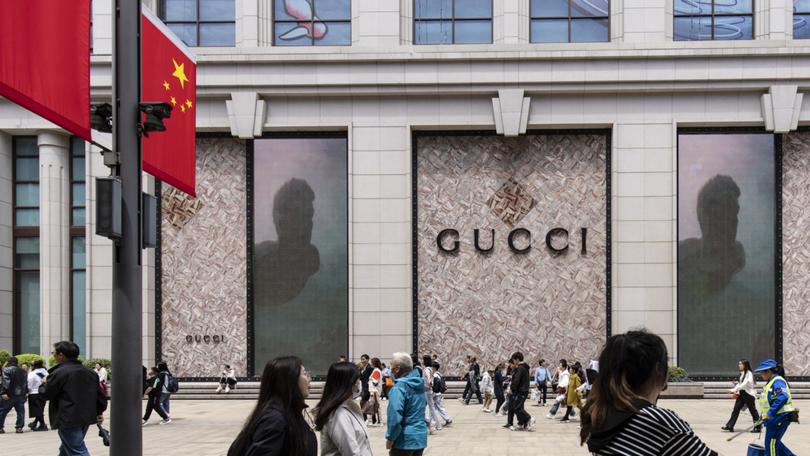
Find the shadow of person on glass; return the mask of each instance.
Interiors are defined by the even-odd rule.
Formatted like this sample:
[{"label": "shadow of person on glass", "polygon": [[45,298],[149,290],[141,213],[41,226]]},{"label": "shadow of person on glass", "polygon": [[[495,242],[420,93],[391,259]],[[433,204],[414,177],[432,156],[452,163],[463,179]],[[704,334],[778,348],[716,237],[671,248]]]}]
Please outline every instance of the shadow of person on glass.
[{"label": "shadow of person on glass", "polygon": [[707,181],[699,191],[697,205],[697,215],[702,237],[685,239],[679,243],[679,257],[678,268],[679,280],[688,294],[701,301],[714,295],[725,288],[731,281],[734,275],[741,271],[745,265],[745,251],[743,245],[736,240],[738,223],[740,188],[730,176],[716,175]]},{"label": "shadow of person on glass", "polygon": [[313,223],[315,193],[305,180],[294,178],[285,183],[275,194],[273,202],[273,220],[278,240],[262,242],[256,245],[254,255],[254,275],[257,304],[273,306],[281,305],[292,300],[301,293],[310,277],[320,269],[320,257],[318,249],[311,242]]}]

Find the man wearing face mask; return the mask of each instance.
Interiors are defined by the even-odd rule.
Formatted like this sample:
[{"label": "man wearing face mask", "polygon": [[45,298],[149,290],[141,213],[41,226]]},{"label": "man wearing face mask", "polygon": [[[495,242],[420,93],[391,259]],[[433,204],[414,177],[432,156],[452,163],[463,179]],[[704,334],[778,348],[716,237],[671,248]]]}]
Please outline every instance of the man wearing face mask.
[{"label": "man wearing face mask", "polygon": [[391,369],[395,379],[394,387],[390,390],[387,411],[386,447],[389,451],[389,456],[421,456],[427,445],[428,428],[424,418],[426,405],[424,387],[424,381],[418,371],[413,370],[413,362],[410,355],[402,352],[392,354]]}]

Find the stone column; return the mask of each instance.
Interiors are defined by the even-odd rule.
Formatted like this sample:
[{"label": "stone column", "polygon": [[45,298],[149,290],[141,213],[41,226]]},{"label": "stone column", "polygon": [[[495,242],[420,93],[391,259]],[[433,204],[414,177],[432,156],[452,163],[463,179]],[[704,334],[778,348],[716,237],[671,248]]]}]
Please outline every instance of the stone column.
[{"label": "stone column", "polygon": [[[38,135],[40,177],[40,352],[45,358],[49,356],[53,343],[70,338],[70,296],[69,279],[70,257],[70,241],[69,237],[70,215],[69,137],[55,132],[43,132]],[[87,348],[80,345],[82,352]]]},{"label": "stone column", "polygon": [[12,155],[12,140],[10,135],[0,132],[0,348],[12,353],[13,335],[13,294],[12,277],[13,273],[12,242],[12,227],[13,223],[12,204],[12,168],[13,164]]}]

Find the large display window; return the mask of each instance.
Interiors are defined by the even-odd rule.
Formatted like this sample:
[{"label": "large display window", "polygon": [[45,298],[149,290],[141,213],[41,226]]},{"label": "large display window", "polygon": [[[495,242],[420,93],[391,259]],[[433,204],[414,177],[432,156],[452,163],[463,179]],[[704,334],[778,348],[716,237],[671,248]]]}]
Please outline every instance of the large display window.
[{"label": "large display window", "polygon": [[777,197],[777,178],[779,171],[778,138],[771,134],[738,132],[730,133],[680,132],[678,140],[678,363],[693,376],[713,377],[736,374],[739,359],[758,360],[776,356],[778,268],[779,256]]},{"label": "large display window", "polygon": [[266,362],[277,356],[295,354],[301,357],[310,372],[323,375],[340,354],[348,354],[348,201],[347,138],[342,137],[275,137],[254,140],[253,149],[253,221],[252,258],[252,328],[254,373],[261,373]]}]

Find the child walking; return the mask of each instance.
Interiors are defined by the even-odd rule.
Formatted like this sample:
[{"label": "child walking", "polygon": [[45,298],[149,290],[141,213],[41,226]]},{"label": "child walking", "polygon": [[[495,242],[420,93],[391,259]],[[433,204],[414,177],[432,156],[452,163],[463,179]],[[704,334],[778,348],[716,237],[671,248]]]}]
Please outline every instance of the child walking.
[{"label": "child walking", "polygon": [[484,394],[484,404],[482,410],[483,412],[488,413],[492,412],[491,405],[493,399],[494,391],[493,377],[492,376],[494,373],[494,369],[489,369],[483,373],[481,381],[481,389]]}]

